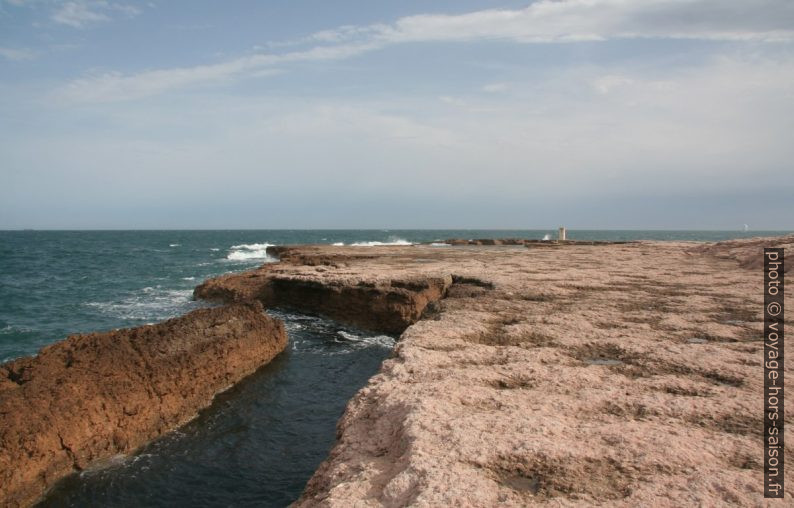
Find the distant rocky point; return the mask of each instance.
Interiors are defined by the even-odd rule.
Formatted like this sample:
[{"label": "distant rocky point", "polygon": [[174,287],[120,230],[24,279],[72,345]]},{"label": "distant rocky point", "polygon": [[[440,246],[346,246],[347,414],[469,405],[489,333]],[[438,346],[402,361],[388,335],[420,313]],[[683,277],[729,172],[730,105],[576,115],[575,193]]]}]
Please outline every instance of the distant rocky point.
[{"label": "distant rocky point", "polygon": [[443,242],[449,245],[475,245],[480,246],[497,245],[522,245],[526,246],[573,245],[599,245],[618,244],[635,243],[627,241],[602,241],[580,240],[537,239],[509,238],[495,239],[448,239]]}]

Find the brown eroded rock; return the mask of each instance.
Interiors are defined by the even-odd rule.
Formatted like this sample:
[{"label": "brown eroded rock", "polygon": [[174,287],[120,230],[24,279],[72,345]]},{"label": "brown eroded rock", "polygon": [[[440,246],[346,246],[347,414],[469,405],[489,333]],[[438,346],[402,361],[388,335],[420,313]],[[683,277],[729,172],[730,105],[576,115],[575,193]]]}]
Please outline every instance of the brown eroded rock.
[{"label": "brown eroded rock", "polygon": [[272,278],[258,297],[267,306],[281,306],[295,308],[308,312],[325,315],[342,322],[351,324],[361,328],[395,334],[399,334],[414,322],[418,321],[428,304],[441,299],[452,282],[452,276],[423,278],[415,280],[394,280],[383,282],[373,282],[361,281],[355,285],[332,285],[321,282],[299,278]]},{"label": "brown eroded rock", "polygon": [[0,506],[23,506],[31,503],[62,477],[117,454],[128,454],[147,442],[192,419],[200,409],[209,405],[215,395],[267,363],[286,347],[287,339],[283,323],[264,314],[261,304],[257,302],[197,310],[181,317],[150,326],[73,336],[45,348],[37,356],[17,359],[0,366]]},{"label": "brown eroded rock", "polygon": [[[786,469],[786,500],[764,500],[762,457],[762,274],[758,268],[739,259],[747,244],[699,246],[683,242],[641,242],[625,244],[560,243],[549,249],[519,246],[305,247],[285,248],[285,262],[207,284],[223,291],[261,295],[274,278],[306,295],[364,287],[390,288],[392,281],[453,280],[433,310],[403,332],[392,356],[349,403],[338,425],[337,443],[311,479],[296,506],[619,506],[785,506],[793,503],[794,469]],[[787,454],[792,453],[794,413],[790,404],[783,415],[787,423]],[[784,363],[790,376],[793,356]],[[277,294],[264,299],[279,305]]]},{"label": "brown eroded rock", "polygon": [[693,249],[694,252],[705,253],[723,259],[729,259],[738,262],[741,267],[752,269],[760,269],[764,266],[763,253],[763,248],[786,248],[785,264],[785,273],[789,272],[794,264],[794,234],[780,237],[757,238],[733,240],[698,246]]},{"label": "brown eroded rock", "polygon": [[[790,245],[791,237],[698,245],[688,242],[640,242],[619,244],[566,242],[508,245],[434,247],[430,245],[377,247],[280,247],[281,263],[209,281],[195,293],[259,299],[270,305],[290,304],[350,317],[369,312],[373,322],[389,308],[368,304],[363,296],[346,300],[341,297],[362,288],[374,289],[372,298],[386,300],[392,287],[414,280],[413,292],[430,291],[420,281],[444,281],[443,297],[403,332],[392,357],[385,361],[379,373],[350,401],[338,425],[337,442],[295,505],[299,507],[460,506],[790,506],[794,501],[794,468],[786,469],[786,500],[763,499],[762,426],[763,279],[760,264],[762,246]],[[794,413],[790,404],[785,410],[787,454],[792,454]],[[790,377],[794,356],[789,355],[784,367]],[[330,293],[338,294],[332,306],[324,302]],[[790,283],[785,293],[791,301],[794,288]]]},{"label": "brown eroded rock", "polygon": [[402,277],[396,272],[394,277],[356,277],[343,280],[326,281],[321,275],[325,273],[336,274],[340,266],[325,261],[333,259],[346,265],[374,257],[352,253],[348,256],[329,254],[313,255],[320,247],[299,249],[281,248],[282,264],[268,265],[239,274],[229,274],[205,281],[193,291],[196,298],[225,302],[261,301],[266,307],[287,307],[327,316],[336,320],[363,328],[397,335],[420,318],[430,304],[443,298],[453,281],[452,275]]}]

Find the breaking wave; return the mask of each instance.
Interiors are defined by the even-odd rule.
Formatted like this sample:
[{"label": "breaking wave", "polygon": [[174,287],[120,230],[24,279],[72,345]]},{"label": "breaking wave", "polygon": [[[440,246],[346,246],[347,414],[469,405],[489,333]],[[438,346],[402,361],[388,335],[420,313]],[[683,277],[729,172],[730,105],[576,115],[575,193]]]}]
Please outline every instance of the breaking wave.
[{"label": "breaking wave", "polygon": [[0,335],[6,335],[31,333],[34,331],[27,327],[22,326],[6,325],[0,329]]},{"label": "breaking wave", "polygon": [[88,302],[84,305],[97,309],[100,313],[127,320],[159,321],[180,315],[208,304],[192,300],[192,289],[170,289],[157,286],[155,287],[146,287],[133,293],[128,296],[117,301],[105,302]]},{"label": "breaking wave", "polygon": [[272,246],[272,244],[264,243],[255,243],[253,244],[243,244],[231,246],[230,251],[226,257],[227,260],[232,261],[266,260],[275,260],[269,256],[266,251],[267,247]]},{"label": "breaking wave", "polygon": [[353,246],[379,246],[398,245],[402,245],[404,246],[409,245],[413,245],[413,243],[401,238],[394,237],[390,237],[386,242],[378,241],[373,241],[355,242],[350,245]]},{"label": "breaking wave", "polygon": [[351,343],[355,346],[365,347],[372,346],[378,346],[390,349],[394,347],[395,343],[395,338],[385,335],[379,335],[373,336],[362,334],[357,334],[341,330],[337,331],[337,335],[343,339],[343,341]]},{"label": "breaking wave", "polygon": [[[277,309],[269,309],[268,314],[281,319],[284,323],[291,338],[291,347],[293,351],[297,351],[322,355],[323,356],[345,354],[350,354],[363,349],[372,348],[378,349],[382,348],[392,349],[396,342],[396,338],[386,335],[368,333],[364,331],[341,326],[340,324],[326,318],[295,313]],[[325,341],[309,340],[302,337],[305,333],[316,334],[326,337]]]}]

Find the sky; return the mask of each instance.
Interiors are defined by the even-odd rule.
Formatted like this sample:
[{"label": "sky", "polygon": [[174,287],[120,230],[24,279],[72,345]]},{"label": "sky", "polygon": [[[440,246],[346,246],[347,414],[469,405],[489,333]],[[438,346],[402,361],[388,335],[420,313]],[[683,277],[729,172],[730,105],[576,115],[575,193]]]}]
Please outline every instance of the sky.
[{"label": "sky", "polygon": [[794,229],[794,6],[792,0],[646,0],[428,1],[314,0],[230,1],[0,0],[0,229],[433,228],[712,229]]}]

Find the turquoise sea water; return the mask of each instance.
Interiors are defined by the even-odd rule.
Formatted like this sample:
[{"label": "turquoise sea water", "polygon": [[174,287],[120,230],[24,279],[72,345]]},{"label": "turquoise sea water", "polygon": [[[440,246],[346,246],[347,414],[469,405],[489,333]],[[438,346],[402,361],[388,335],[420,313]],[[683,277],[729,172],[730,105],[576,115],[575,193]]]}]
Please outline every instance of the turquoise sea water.
[{"label": "turquoise sea water", "polygon": [[[396,339],[349,328],[325,319],[276,311],[287,324],[290,342],[288,350],[234,388],[222,394],[194,422],[150,444],[133,457],[123,457],[103,469],[73,475],[60,482],[43,500],[41,506],[99,506],[116,507],[157,506],[285,506],[299,496],[306,482],[333,445],[336,423],[349,399],[374,374],[389,353]],[[556,231],[436,231],[420,230],[319,231],[0,231],[0,362],[35,351],[72,333],[132,326],[164,320],[205,304],[191,300],[192,288],[205,278],[270,262],[264,251],[269,244],[334,243],[356,244],[432,242],[449,238],[554,237]],[[708,241],[751,236],[780,234],[784,232],[604,231],[568,231],[571,239],[614,240],[642,239]]]}]

